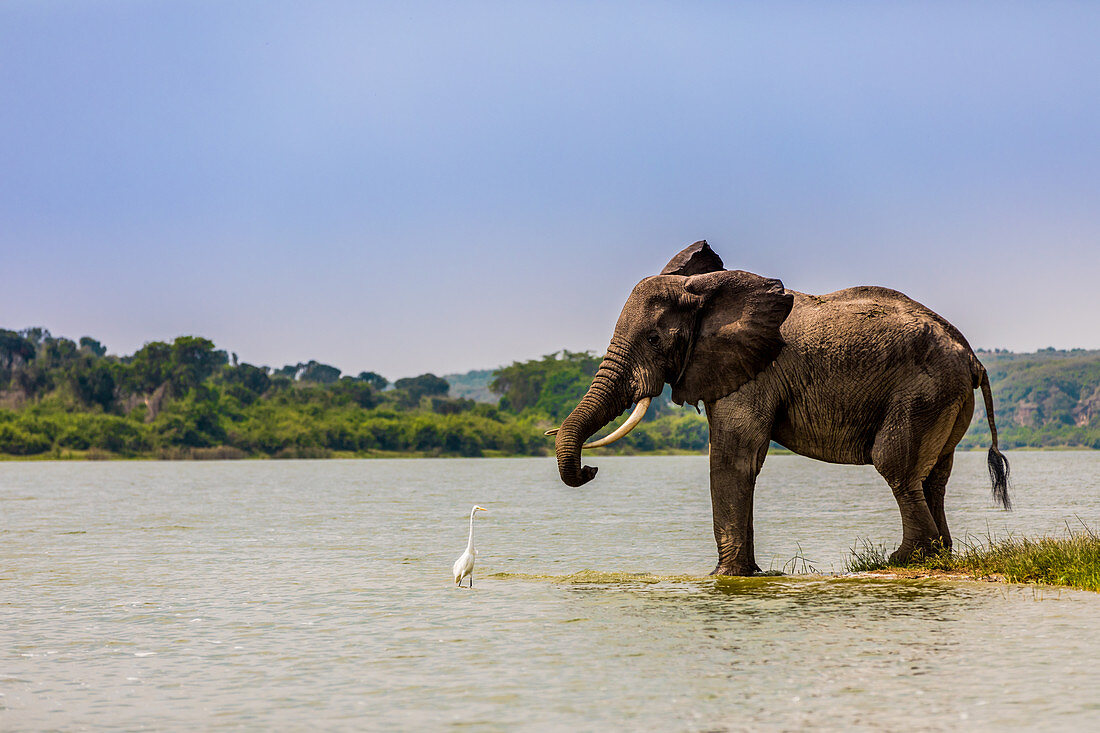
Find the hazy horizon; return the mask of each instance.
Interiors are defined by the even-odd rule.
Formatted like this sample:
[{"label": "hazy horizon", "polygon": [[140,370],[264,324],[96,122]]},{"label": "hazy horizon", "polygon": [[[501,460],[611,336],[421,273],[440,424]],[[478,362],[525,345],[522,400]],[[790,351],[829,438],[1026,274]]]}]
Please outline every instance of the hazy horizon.
[{"label": "hazy horizon", "polygon": [[0,292],[0,327],[42,326],[70,338],[92,335],[118,355],[183,334],[204,336],[247,362],[275,367],[315,359],[352,374],[372,370],[390,378],[491,368],[565,349],[602,353],[627,293],[683,247],[705,237],[731,269],[758,271],[802,292],[823,293],[862,283],[898,288],[955,323],[976,349],[1100,348],[1100,134],[1100,61],[1095,52],[1100,6],[1084,3],[689,5],[636,4],[325,4],[322,11],[290,3],[91,4],[12,2],[0,6],[0,243],[7,280]]}]

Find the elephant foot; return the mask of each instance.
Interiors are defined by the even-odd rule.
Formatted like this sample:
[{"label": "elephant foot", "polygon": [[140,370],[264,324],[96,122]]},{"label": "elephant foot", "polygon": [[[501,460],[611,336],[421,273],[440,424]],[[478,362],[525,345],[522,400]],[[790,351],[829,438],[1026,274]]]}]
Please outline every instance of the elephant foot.
[{"label": "elephant foot", "polygon": [[893,566],[905,566],[909,564],[912,559],[914,549],[900,547],[892,553],[889,558],[889,564]]},{"label": "elephant foot", "polygon": [[750,576],[762,572],[758,565],[754,562],[736,564],[738,565],[720,562],[709,575],[712,576]]},{"label": "elephant foot", "polygon": [[938,537],[921,542],[903,543],[898,549],[891,554],[889,560],[889,564],[902,566],[921,561],[935,556],[945,551],[950,552],[951,544],[949,539],[944,542],[943,538]]}]

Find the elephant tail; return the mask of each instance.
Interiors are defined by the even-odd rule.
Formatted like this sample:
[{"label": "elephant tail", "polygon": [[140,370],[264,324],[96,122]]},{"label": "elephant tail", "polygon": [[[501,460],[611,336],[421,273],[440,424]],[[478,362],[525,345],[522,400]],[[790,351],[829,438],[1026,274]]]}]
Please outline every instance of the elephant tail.
[{"label": "elephant tail", "polygon": [[991,446],[988,453],[987,463],[992,483],[993,498],[1007,510],[1011,510],[1011,502],[1008,492],[1008,483],[1010,467],[1006,457],[999,451],[997,432],[994,416],[994,407],[988,375],[984,367],[979,364],[980,376],[979,385],[983,395],[987,418],[991,436]]}]

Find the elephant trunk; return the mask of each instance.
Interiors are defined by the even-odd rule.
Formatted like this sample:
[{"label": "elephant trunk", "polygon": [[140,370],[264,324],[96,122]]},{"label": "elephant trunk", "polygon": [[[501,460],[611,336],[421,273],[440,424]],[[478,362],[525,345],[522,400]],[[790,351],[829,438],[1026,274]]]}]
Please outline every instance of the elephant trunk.
[{"label": "elephant trunk", "polygon": [[597,469],[590,466],[581,466],[580,457],[582,444],[590,437],[627,409],[633,401],[630,388],[625,352],[613,342],[584,397],[562,423],[556,435],[556,453],[560,477],[564,483],[572,487],[578,487],[588,482],[595,476]]}]

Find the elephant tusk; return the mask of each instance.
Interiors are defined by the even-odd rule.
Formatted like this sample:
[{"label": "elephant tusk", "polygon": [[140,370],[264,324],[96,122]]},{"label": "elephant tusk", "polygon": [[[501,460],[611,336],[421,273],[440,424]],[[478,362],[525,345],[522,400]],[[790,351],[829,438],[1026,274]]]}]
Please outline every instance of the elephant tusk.
[{"label": "elephant tusk", "polygon": [[582,449],[590,449],[605,446],[615,442],[622,438],[632,431],[643,418],[651,402],[651,398],[647,397],[640,400],[629,417],[620,427],[610,434],[601,439],[582,445]]},{"label": "elephant tusk", "polygon": [[[626,422],[615,431],[604,438],[593,442],[584,444],[582,448],[592,448],[605,446],[620,439],[632,430],[641,420],[644,417],[652,398],[644,398],[638,402],[634,410]],[[547,436],[555,436],[559,431],[561,427],[549,429],[543,433]]]}]

